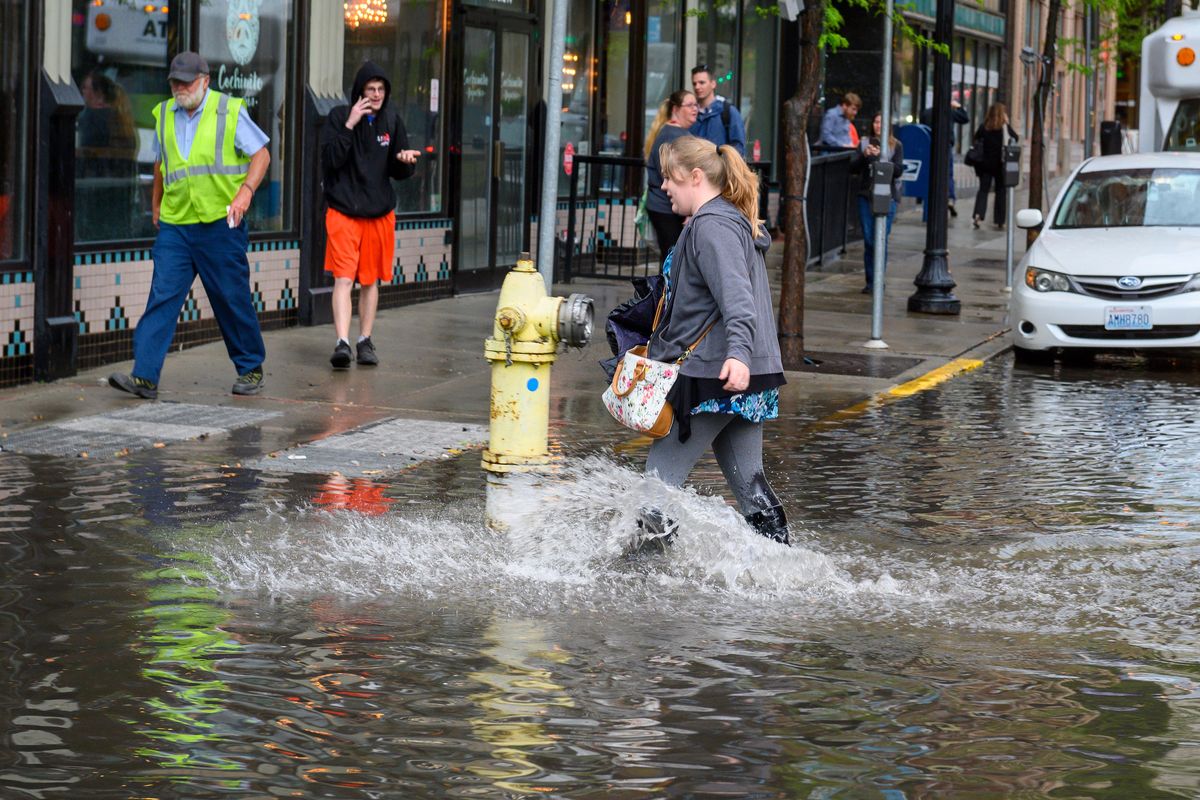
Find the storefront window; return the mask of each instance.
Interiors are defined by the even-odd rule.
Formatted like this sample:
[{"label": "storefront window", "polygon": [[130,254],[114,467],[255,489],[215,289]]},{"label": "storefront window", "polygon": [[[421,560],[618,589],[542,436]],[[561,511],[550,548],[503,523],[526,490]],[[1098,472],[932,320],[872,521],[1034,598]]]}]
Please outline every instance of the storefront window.
[{"label": "storefront window", "polygon": [[682,88],[690,88],[690,64],[684,82],[680,83],[681,13],[683,4],[669,0],[651,0],[647,3],[646,62],[645,104],[642,132],[648,131],[656,115],[661,102],[674,92]]},{"label": "storefront window", "polygon": [[246,100],[250,116],[270,139],[271,164],[267,178],[259,189],[247,218],[251,232],[291,230],[293,223],[295,182],[292,178],[296,157],[295,151],[291,78],[294,74],[295,46],[294,4],[289,0],[216,0],[200,3],[199,52],[210,64],[212,89]]},{"label": "storefront window", "polygon": [[[736,75],[737,43],[736,39],[738,3],[731,0],[700,0],[698,7],[697,34],[697,64],[708,65],[712,77],[718,82],[717,93],[736,104],[736,87],[741,76]],[[687,65],[688,84],[690,89],[690,69],[697,65]]]},{"label": "storefront window", "polygon": [[631,12],[629,0],[605,0],[604,7],[605,11],[606,41],[603,107],[603,123],[602,138],[599,144],[603,154],[623,154],[629,137],[628,114],[628,96],[631,76],[629,67],[631,42],[630,37]]},{"label": "storefront window", "polygon": [[160,7],[74,0],[72,24],[72,77],[83,95],[84,107],[76,121],[76,161],[75,238],[81,244],[154,237],[151,219],[151,189],[153,181],[153,107],[169,96],[167,77],[167,12]]},{"label": "storefront window", "polygon": [[24,148],[28,113],[26,60],[28,56],[27,44],[28,4],[23,0],[0,0],[0,81],[0,261],[24,257],[25,251],[25,223],[26,205]]},{"label": "storefront window", "polygon": [[[746,156],[748,160],[772,161],[775,157],[776,77],[778,70],[777,43],[778,21],[774,15],[759,15],[757,0],[743,0],[742,47],[742,74],[739,82],[740,96],[736,103],[745,121],[746,129]],[[780,174],[776,165],[776,174]]]},{"label": "storefront window", "polygon": [[558,185],[560,197],[569,195],[569,178],[562,169],[564,149],[568,143],[572,145],[576,154],[589,155],[593,153],[590,112],[595,86],[594,64],[595,60],[594,39],[592,35],[594,4],[591,0],[571,0],[568,10],[567,27],[562,69],[562,91],[563,95]]},{"label": "storefront window", "polygon": [[442,71],[445,35],[442,10],[444,0],[388,0],[383,20],[346,20],[344,59],[344,81],[347,94],[362,63],[369,60],[388,72],[391,89],[389,101],[400,113],[405,125],[410,147],[422,151],[413,177],[395,183],[398,213],[424,213],[442,211],[441,182],[443,155],[440,150],[442,135],[442,93],[445,88]]}]

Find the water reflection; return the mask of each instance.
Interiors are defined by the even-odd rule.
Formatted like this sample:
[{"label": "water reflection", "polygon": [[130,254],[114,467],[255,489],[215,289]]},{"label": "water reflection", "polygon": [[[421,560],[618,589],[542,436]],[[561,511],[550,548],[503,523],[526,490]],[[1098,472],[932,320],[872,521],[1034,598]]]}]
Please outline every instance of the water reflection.
[{"label": "water reflection", "polygon": [[[800,440],[781,430],[768,447],[800,525],[799,546],[785,550],[752,534],[716,492],[721,480],[714,463],[701,468],[701,492],[670,492],[606,458],[573,453],[555,481],[510,486],[519,521],[504,537],[487,529],[478,468],[451,460],[408,471],[396,482],[259,474],[227,462],[150,453],[106,464],[0,455],[0,722],[6,734],[0,797],[476,796],[629,797],[1189,797],[1200,779],[1194,746],[1198,707],[1194,438],[1197,424],[1185,412],[1200,394],[1191,374],[1022,372],[1000,363],[924,396],[872,409],[854,421],[810,427]],[[678,545],[662,557],[625,558],[633,510],[652,498],[683,523]]]}]

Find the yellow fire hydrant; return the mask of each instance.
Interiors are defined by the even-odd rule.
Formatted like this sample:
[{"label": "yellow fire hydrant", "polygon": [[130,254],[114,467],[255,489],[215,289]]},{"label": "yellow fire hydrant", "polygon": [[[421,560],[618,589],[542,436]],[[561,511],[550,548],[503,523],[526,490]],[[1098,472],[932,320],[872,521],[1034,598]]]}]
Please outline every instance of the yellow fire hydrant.
[{"label": "yellow fire hydrant", "polygon": [[491,363],[490,429],[489,447],[483,451],[482,467],[492,472],[502,473],[532,470],[549,463],[548,435],[550,372],[560,343],[573,347],[584,347],[591,337],[594,304],[590,297],[575,293],[565,298],[548,296],[545,282],[527,253],[522,253],[516,265],[505,278],[499,297],[492,336],[485,340],[485,356]]}]

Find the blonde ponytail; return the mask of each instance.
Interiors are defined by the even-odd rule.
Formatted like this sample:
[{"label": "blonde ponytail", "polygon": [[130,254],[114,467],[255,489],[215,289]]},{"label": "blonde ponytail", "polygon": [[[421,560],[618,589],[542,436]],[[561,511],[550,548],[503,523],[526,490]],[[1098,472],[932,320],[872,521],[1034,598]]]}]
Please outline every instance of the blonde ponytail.
[{"label": "blonde ponytail", "polygon": [[678,138],[660,148],[661,171],[665,175],[677,176],[689,173],[694,169],[699,169],[710,183],[750,222],[753,235],[757,235],[766,228],[758,217],[760,181],[758,175],[748,167],[736,148],[729,145],[714,146],[711,142],[691,135]]}]

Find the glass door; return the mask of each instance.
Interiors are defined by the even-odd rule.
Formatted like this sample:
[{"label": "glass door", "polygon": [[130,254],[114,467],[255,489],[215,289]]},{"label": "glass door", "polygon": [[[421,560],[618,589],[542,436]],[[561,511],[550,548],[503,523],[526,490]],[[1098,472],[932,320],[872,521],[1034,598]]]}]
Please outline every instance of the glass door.
[{"label": "glass door", "polygon": [[500,270],[514,265],[525,244],[528,214],[526,194],[528,159],[530,39],[528,32],[506,29],[502,22],[485,25],[466,25],[464,32],[461,149],[456,290],[492,289],[500,281]]},{"label": "glass door", "polygon": [[[494,109],[496,97],[495,77],[496,33],[487,28],[467,27],[465,31],[462,89],[463,93],[461,142],[460,199],[458,225],[459,273],[472,273],[492,268],[492,260],[490,219],[492,215],[493,177]],[[467,279],[472,284],[476,282],[473,277]]]}]

